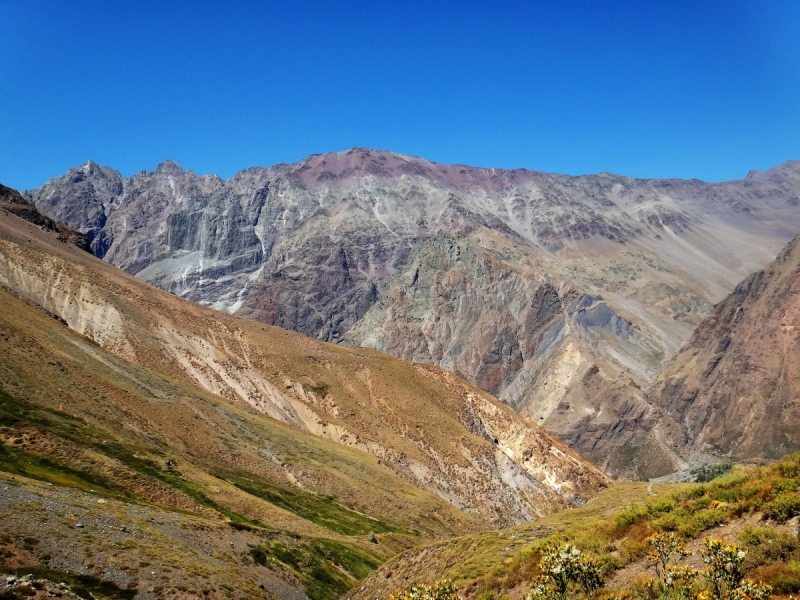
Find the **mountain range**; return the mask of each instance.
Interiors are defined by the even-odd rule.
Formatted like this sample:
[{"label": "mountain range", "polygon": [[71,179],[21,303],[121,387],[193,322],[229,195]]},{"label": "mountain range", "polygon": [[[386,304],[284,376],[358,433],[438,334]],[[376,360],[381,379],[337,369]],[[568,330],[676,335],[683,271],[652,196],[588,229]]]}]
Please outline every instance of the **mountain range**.
[{"label": "mountain range", "polygon": [[[91,162],[25,195],[0,186],[0,504],[4,505],[0,565],[5,572],[35,573],[33,583],[6,578],[6,587],[32,586],[67,597],[188,597],[371,598],[417,582],[453,576],[469,598],[490,590],[524,594],[536,550],[554,536],[566,536],[612,565],[611,588],[635,584],[646,562],[641,553],[644,536],[675,527],[696,548],[704,531],[730,539],[767,517],[788,537],[798,509],[797,456],[766,468],[746,467],[710,486],[612,481],[606,472],[623,478],[666,477],[712,461],[764,462],[800,448],[797,356],[800,285],[800,236],[792,237],[798,165],[791,163],[736,183],[628,181],[629,187],[659,189],[677,216],[658,223],[639,220],[616,183],[613,201],[592,191],[610,174],[579,179],[524,172],[492,173],[525,189],[529,201],[543,181],[563,186],[559,213],[542,212],[555,223],[576,223],[597,205],[592,230],[526,236],[487,214],[503,195],[489,184],[464,183],[468,168],[431,166],[409,175],[422,160],[357,149],[335,178],[298,164],[244,172],[272,176],[254,221],[243,217],[248,195],[232,193],[232,182],[193,175],[171,163],[129,179]],[[393,197],[395,216],[379,211],[385,240],[356,194],[342,192],[371,168],[383,199]],[[748,542],[765,555],[747,569],[790,588],[768,535]],[[286,206],[329,182],[326,212],[284,219]],[[450,196],[427,226],[411,236],[407,216],[429,211],[447,185]],[[321,302],[334,318],[310,338],[286,314],[324,320]],[[248,266],[246,237],[258,238],[263,253]],[[426,191],[425,200],[395,190],[412,184]],[[65,211],[96,220],[97,228],[70,221]],[[284,213],[262,218],[280,200]]]},{"label": "mountain range", "polygon": [[697,344],[695,330],[745,277],[766,265],[800,229],[800,162],[787,162],[764,173],[752,172],[743,180],[712,184],[694,180],[644,180],[604,173],[577,177],[527,171],[448,166],[389,152],[356,148],[346,152],[314,155],[296,164],[246,169],[227,180],[184,170],[172,161],[128,177],[90,162],[25,194],[40,212],[86,234],[96,255],[147,282],[186,299],[251,320],[301,332],[324,341],[377,350],[412,362],[439,366],[496,396],[517,412],[554,433],[612,475],[636,478],[664,475],[730,453],[732,444],[751,449],[738,455],[772,457],[793,444],[757,447],[699,433],[706,421],[685,415],[695,380],[667,385],[682,346]]}]

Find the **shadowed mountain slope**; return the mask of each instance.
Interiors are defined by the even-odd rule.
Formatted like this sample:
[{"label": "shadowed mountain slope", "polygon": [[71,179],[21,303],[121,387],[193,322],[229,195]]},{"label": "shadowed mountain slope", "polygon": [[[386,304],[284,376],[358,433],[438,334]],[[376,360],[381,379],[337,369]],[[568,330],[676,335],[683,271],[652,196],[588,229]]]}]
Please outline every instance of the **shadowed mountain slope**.
[{"label": "shadowed mountain slope", "polygon": [[87,236],[84,234],[69,228],[40,213],[33,204],[16,191],[0,184],[0,209],[9,214],[14,215],[39,227],[46,231],[58,232],[60,241],[73,243],[83,251],[92,252]]},{"label": "shadowed mountain slope", "polygon": [[800,447],[800,237],[795,237],[768,267],[749,276],[725,299],[716,306],[711,314],[697,329],[689,342],[659,377],[651,391],[651,398],[686,429],[691,447],[728,455],[738,459],[753,458],[775,459]]},{"label": "shadowed mountain slope", "polygon": [[244,170],[225,182],[216,176],[198,176],[169,161],[128,178],[90,161],[28,194],[41,211],[87,233],[98,256],[159,287],[202,304],[329,341],[342,342],[445,368],[490,392],[616,474],[632,476],[665,474],[681,462],[665,448],[662,435],[654,433],[659,411],[640,393],[621,400],[620,389],[646,389],[716,304],[745,276],[768,263],[800,228],[800,163],[793,161],[738,181],[710,184],[694,180],[641,180],[609,174],[575,177],[518,170],[485,169],[432,163],[420,158],[358,148],[346,152],[315,155],[295,164]]}]

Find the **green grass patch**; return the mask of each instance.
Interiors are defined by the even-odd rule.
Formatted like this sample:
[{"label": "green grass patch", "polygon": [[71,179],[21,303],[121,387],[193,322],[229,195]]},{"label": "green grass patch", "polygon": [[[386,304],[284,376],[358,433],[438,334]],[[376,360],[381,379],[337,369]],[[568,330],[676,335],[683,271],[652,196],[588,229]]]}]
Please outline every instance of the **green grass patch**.
[{"label": "green grass patch", "polygon": [[322,539],[313,539],[306,541],[290,542],[274,541],[250,548],[250,555],[256,563],[273,569],[279,565],[292,571],[302,582],[308,595],[314,600],[334,600],[340,597],[354,586],[357,581],[365,577],[380,566],[383,561],[375,555],[353,545]]},{"label": "green grass patch", "polygon": [[366,535],[371,532],[378,533],[400,532],[412,535],[416,533],[404,527],[371,517],[347,508],[336,502],[332,497],[318,495],[297,490],[290,490],[259,481],[241,474],[221,473],[217,476],[249,494],[259,498],[332,531],[344,535]]},{"label": "green grass patch", "polygon": [[114,485],[96,474],[88,471],[75,469],[49,460],[27,452],[18,448],[0,445],[0,470],[34,479],[59,485],[87,490],[93,490],[107,496],[123,499],[131,499],[132,497],[126,490]]},{"label": "green grass patch", "polygon": [[[214,501],[203,493],[201,485],[188,481],[147,456],[163,454],[157,450],[120,443],[83,421],[61,412],[37,406],[14,397],[0,390],[0,427],[30,427],[53,434],[75,444],[116,460],[137,473],[159,481],[187,495],[199,504],[222,514],[233,522],[253,527],[270,528],[265,524],[242,515]],[[93,490],[97,493],[124,499],[134,499],[129,492],[95,473],[70,467],[8,446],[0,446],[0,468],[12,473],[56,484]]]},{"label": "green grass patch", "polygon": [[67,439],[71,439],[80,435],[85,424],[80,420],[63,413],[36,406],[32,404],[16,398],[0,389],[0,427],[11,427],[16,425],[31,426],[43,431],[49,431]]}]

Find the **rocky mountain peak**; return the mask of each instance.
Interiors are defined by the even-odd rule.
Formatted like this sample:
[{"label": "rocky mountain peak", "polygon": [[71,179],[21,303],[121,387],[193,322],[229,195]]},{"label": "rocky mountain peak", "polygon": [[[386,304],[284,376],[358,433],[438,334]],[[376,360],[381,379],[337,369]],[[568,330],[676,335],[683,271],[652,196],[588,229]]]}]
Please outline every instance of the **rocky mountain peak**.
[{"label": "rocky mountain peak", "polygon": [[166,175],[175,176],[180,175],[187,172],[175,162],[170,159],[168,159],[158,165],[155,172],[159,174]]},{"label": "rocky mountain peak", "polygon": [[83,165],[79,169],[82,171],[88,173],[93,173],[100,170],[100,166],[96,163],[90,159]]}]

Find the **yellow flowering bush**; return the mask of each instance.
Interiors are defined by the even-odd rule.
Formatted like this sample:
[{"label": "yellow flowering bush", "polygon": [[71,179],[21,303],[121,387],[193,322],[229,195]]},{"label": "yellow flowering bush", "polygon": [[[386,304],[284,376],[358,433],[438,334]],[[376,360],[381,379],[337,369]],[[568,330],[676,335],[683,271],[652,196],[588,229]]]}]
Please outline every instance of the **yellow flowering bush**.
[{"label": "yellow flowering bush", "polygon": [[595,591],[603,585],[602,574],[603,566],[601,562],[590,558],[584,558],[578,548],[569,544],[552,544],[545,547],[542,551],[540,566],[544,574],[533,581],[530,593],[526,596],[526,600],[566,600],[569,586],[573,583],[580,587],[589,599],[593,597]]},{"label": "yellow flowering bush", "polygon": [[760,600],[770,597],[771,587],[762,583],[744,579],[743,565],[747,554],[742,548],[735,544],[725,545],[723,541],[719,539],[712,540],[706,536],[702,551],[703,560],[708,567],[704,574],[711,585],[711,600]]},{"label": "yellow flowering bush", "polygon": [[687,551],[685,546],[674,532],[665,533],[660,532],[652,535],[646,541],[650,544],[651,548],[647,555],[647,559],[654,565],[658,579],[663,581],[667,571],[668,564],[672,557],[677,554],[681,557],[691,556],[691,552]]}]

